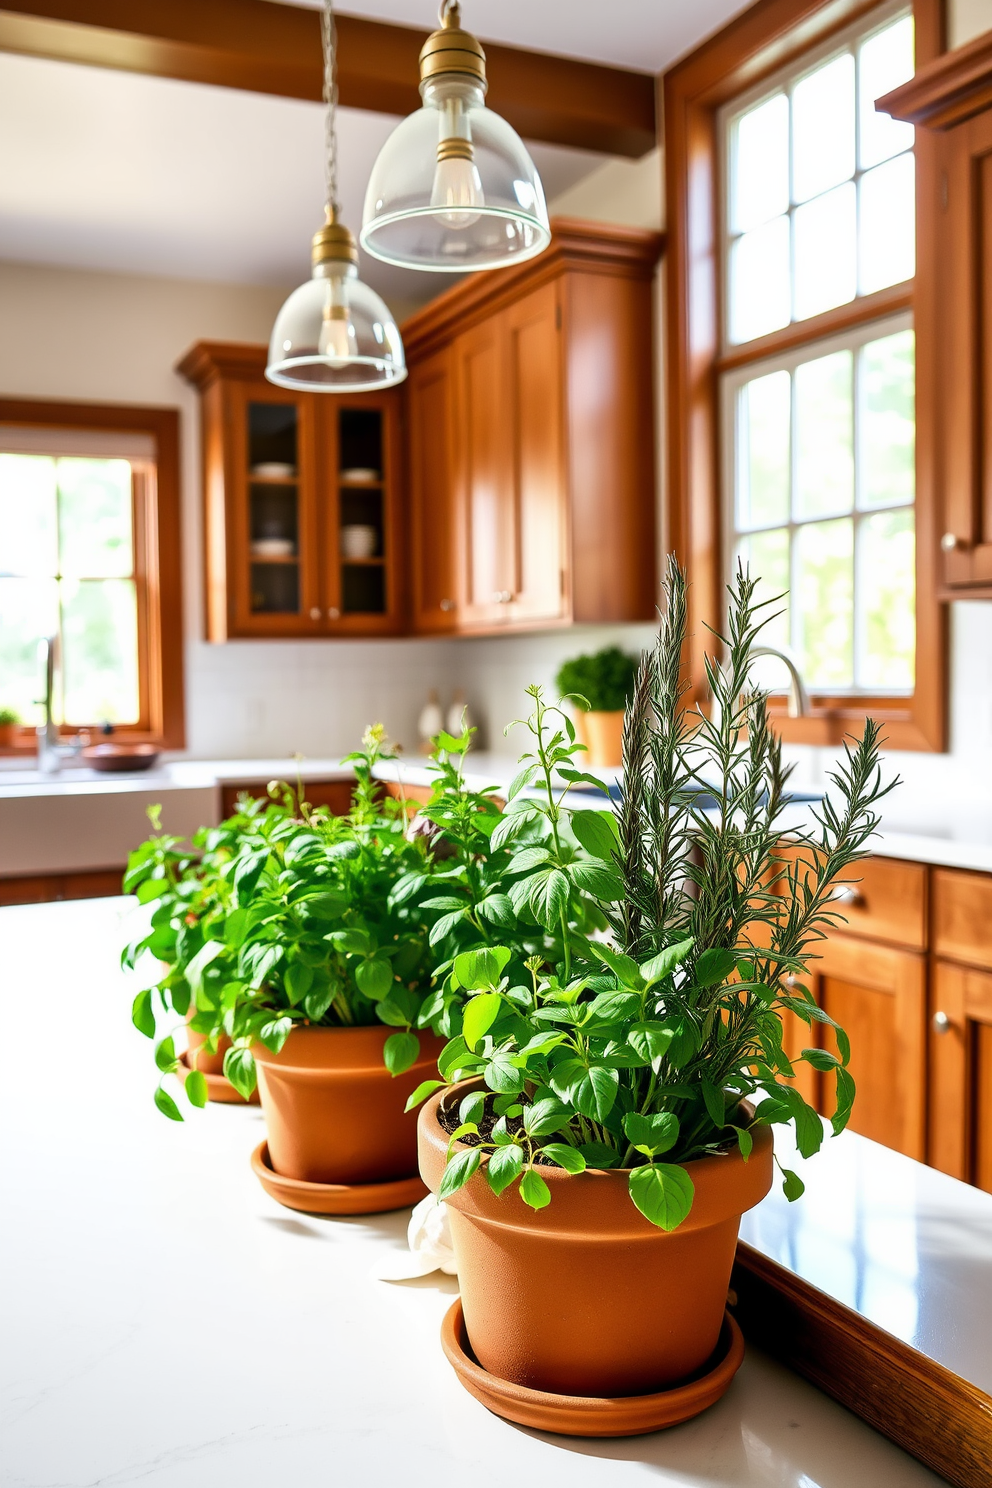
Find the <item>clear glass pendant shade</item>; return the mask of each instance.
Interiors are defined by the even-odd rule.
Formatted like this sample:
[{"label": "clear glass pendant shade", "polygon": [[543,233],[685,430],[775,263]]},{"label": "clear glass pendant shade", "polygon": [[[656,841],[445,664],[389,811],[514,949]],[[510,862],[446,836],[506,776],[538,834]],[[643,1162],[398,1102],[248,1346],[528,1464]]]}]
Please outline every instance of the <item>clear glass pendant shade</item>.
[{"label": "clear glass pendant shade", "polygon": [[503,267],[536,256],[548,246],[551,236],[543,187],[536,168],[519,136],[499,115],[486,108],[482,84],[465,75],[446,74],[422,83],[423,107],[402,121],[387,141],[374,166],[366,194],[361,241],[367,251],[385,262],[415,269],[463,272]]},{"label": "clear glass pendant shade", "polygon": [[279,386],[302,391],[356,392],[386,387],[401,382],[407,375],[402,341],[394,319],[382,299],[359,279],[354,264],[333,260],[315,264],[312,279],[291,293],[277,316],[271,337],[265,377]]}]

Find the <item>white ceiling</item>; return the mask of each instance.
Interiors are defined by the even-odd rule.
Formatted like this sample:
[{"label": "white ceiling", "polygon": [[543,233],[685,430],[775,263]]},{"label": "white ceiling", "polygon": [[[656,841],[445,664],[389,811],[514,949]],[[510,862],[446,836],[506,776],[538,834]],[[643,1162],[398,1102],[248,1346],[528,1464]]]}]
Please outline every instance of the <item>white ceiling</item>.
[{"label": "white ceiling", "polygon": [[[750,0],[601,0],[461,0],[462,24],[481,38],[520,47],[658,73],[754,1]],[[437,25],[438,0],[341,0],[335,7],[343,13],[388,21],[421,29],[432,29]],[[279,0],[320,9],[323,0]]]},{"label": "white ceiling", "polygon": [[[164,276],[290,286],[309,276],[309,237],[323,218],[323,118],[320,104],[0,53],[0,259]],[[748,3],[742,0],[614,0],[610,6],[586,0],[463,0],[463,23],[491,40],[657,71]],[[375,158],[396,121],[389,116],[344,109],[339,112],[340,193],[346,221],[358,232],[366,182]],[[544,145],[531,146],[550,201],[603,163],[603,156]],[[450,283],[448,279],[389,268],[363,256],[361,275],[388,299],[422,303]],[[435,0],[347,0],[348,12],[426,28],[435,23]]]},{"label": "white ceiling", "polygon": [[[0,258],[124,272],[287,286],[309,276],[309,238],[323,219],[323,109],[319,104],[0,53]],[[339,114],[339,186],[345,220],[358,232],[366,184],[375,156],[397,121],[389,116],[342,109]],[[451,282],[446,277],[396,270],[363,256],[362,276],[388,298],[425,301]],[[536,144],[532,150],[551,198],[603,163],[601,156]]]}]

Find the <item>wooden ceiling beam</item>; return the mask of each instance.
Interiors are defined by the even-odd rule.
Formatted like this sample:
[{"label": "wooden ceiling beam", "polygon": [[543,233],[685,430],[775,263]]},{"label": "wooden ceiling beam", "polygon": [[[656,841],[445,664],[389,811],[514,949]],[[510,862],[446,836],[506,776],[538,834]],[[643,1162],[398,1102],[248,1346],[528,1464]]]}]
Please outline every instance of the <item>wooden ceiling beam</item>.
[{"label": "wooden ceiling beam", "polygon": [[[322,74],[319,11],[262,0],[85,0],[0,0],[0,50],[64,61],[309,100],[321,99]],[[636,159],[655,145],[655,79],[648,74],[487,43],[489,103],[527,139]],[[420,106],[418,57],[426,32],[346,15],[338,15],[339,95],[342,106],[397,115],[408,114]]]}]

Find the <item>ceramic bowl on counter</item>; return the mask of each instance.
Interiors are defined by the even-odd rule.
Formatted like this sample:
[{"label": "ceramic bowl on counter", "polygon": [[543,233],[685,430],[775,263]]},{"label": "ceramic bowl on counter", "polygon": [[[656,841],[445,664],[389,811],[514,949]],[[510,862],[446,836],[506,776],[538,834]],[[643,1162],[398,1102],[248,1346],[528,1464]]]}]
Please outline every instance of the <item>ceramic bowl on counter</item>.
[{"label": "ceramic bowl on counter", "polygon": [[100,772],[114,773],[132,771],[143,771],[151,769],[159,759],[160,751],[156,746],[148,743],[111,742],[107,741],[88,747],[81,752],[80,759],[82,763]]}]

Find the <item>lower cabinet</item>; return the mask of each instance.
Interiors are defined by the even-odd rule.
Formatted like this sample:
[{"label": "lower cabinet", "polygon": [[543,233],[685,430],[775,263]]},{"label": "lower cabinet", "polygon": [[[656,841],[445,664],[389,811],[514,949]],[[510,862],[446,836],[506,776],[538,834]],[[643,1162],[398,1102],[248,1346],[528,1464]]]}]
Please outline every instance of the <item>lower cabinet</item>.
[{"label": "lower cabinet", "polygon": [[930,1141],[928,1158],[933,1167],[992,1193],[992,975],[937,959],[933,965],[931,993],[929,1112]]},{"label": "lower cabinet", "polygon": [[[817,964],[816,993],[820,1006],[846,1031],[851,1043],[850,1071],[858,1088],[850,1125],[852,1130],[920,1161],[926,1156],[926,957],[834,933],[822,946]],[[833,1111],[834,1079],[828,1074],[819,1074],[818,1107],[825,1116]],[[834,1032],[828,1025],[819,1025],[822,1046],[836,1053]]]},{"label": "lower cabinet", "polygon": [[[302,782],[304,799],[313,807],[326,806],[333,815],[345,815],[350,811],[353,786],[353,781],[349,779],[338,780]],[[256,781],[227,782],[221,786],[221,804],[222,820],[235,813],[239,796],[247,795],[256,799],[268,799],[268,782]],[[295,789],[295,781],[288,781],[290,785]]]}]

